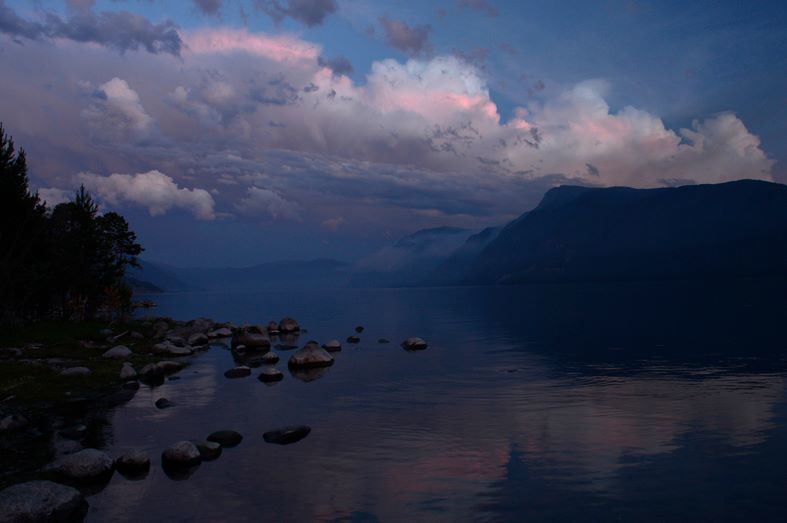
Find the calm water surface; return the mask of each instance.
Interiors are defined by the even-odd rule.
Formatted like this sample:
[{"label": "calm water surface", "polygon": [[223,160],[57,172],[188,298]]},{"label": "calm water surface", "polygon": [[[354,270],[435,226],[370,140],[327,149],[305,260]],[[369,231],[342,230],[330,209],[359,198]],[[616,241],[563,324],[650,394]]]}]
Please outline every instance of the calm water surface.
[{"label": "calm water surface", "polygon": [[[498,288],[415,289],[173,294],[158,296],[156,313],[186,320],[200,316],[241,324],[292,315],[309,331],[299,341],[345,339],[359,323],[366,327],[359,346],[345,345],[334,366],[310,381],[298,380],[286,371],[287,352],[281,351],[285,380],[270,387],[254,379],[225,380],[223,372],[234,365],[230,351],[217,345],[193,360],[180,379],[153,389],[143,386],[131,401],[113,411],[106,450],[115,456],[130,448],[143,448],[156,458],[167,445],[183,439],[200,439],[216,429],[234,429],[245,435],[242,444],[203,464],[186,480],[167,478],[156,459],[147,479],[132,482],[116,474],[106,488],[89,498],[91,521],[594,521],[787,520],[787,407],[785,403],[787,285],[764,282],[744,284],[648,284],[537,286]],[[309,424],[313,432],[303,441],[284,447],[264,443],[261,433],[288,424]],[[413,334],[429,340],[428,351],[405,353],[397,344]],[[178,404],[162,411],[152,405],[162,395]],[[391,339],[389,346],[376,343],[381,336]]]}]

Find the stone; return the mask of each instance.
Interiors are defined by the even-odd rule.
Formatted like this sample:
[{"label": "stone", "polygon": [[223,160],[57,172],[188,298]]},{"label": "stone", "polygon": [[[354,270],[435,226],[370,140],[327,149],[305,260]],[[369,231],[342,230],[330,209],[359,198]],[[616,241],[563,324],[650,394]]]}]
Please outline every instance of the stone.
[{"label": "stone", "polygon": [[193,354],[193,351],[190,347],[174,345],[170,340],[167,340],[153,345],[151,349],[154,354],[173,356],[177,357],[180,356],[187,356]]},{"label": "stone", "polygon": [[251,373],[251,368],[247,366],[239,366],[232,369],[227,370],[224,374],[225,377],[229,379],[233,379],[245,377],[249,376]]},{"label": "stone", "polygon": [[238,432],[230,430],[222,430],[211,433],[207,438],[207,441],[218,443],[224,448],[230,448],[235,447],[241,443],[243,436]]},{"label": "stone", "polygon": [[201,346],[209,344],[209,339],[207,335],[202,333],[195,333],[188,337],[188,345],[193,346]]},{"label": "stone", "polygon": [[196,441],[195,444],[198,449],[203,460],[215,460],[220,456],[222,451],[222,447],[219,443],[211,441]]},{"label": "stone", "polygon": [[122,381],[127,381],[136,379],[138,374],[130,362],[126,362],[122,365],[119,376]]},{"label": "stone", "polygon": [[416,337],[410,337],[403,341],[401,345],[405,350],[411,350],[409,351],[418,350],[422,350],[426,349],[428,345],[422,338]]},{"label": "stone", "polygon": [[378,341],[379,344],[387,344],[391,342],[388,339],[384,338],[379,338]]},{"label": "stone", "polygon": [[300,331],[300,327],[298,323],[295,319],[288,317],[284,317],[279,323],[279,331],[286,333],[291,333]]},{"label": "stone", "polygon": [[258,377],[259,380],[263,382],[274,382],[282,380],[284,376],[282,372],[277,369],[273,367],[269,367],[262,370]]},{"label": "stone", "polygon": [[201,455],[198,449],[194,443],[189,441],[180,441],[163,451],[162,456],[162,462],[166,465],[181,467],[189,467],[201,463]]},{"label": "stone", "polygon": [[178,335],[170,334],[166,336],[165,340],[178,347],[185,347],[186,345],[186,340],[182,339],[184,338]]},{"label": "stone", "polygon": [[364,331],[364,327],[359,325],[355,327],[355,332],[360,334],[361,333]]},{"label": "stone", "polygon": [[92,372],[89,368],[83,367],[73,367],[64,369],[60,372],[60,376],[72,378],[80,378],[87,377],[91,376]]},{"label": "stone", "polygon": [[9,431],[18,430],[26,427],[30,423],[24,416],[17,414],[11,414],[0,420],[0,431]]},{"label": "stone", "polygon": [[87,503],[81,493],[74,488],[49,481],[30,481],[23,483],[17,484],[0,491],[0,522],[31,523],[82,521],[87,509]]},{"label": "stone", "polygon": [[274,335],[279,333],[279,324],[275,321],[270,321],[267,326],[267,330],[269,334]]},{"label": "stone", "polygon": [[262,349],[266,350],[270,348],[271,344],[270,340],[266,334],[248,331],[239,331],[232,336],[231,346],[234,348],[243,345],[248,350],[257,350]]},{"label": "stone", "polygon": [[261,359],[264,364],[266,364],[270,365],[275,364],[279,361],[280,357],[274,352],[267,352],[261,356]]},{"label": "stone", "polygon": [[133,331],[130,333],[130,337],[134,340],[138,341],[146,339],[145,338],[145,336],[141,333],[137,331]]},{"label": "stone", "polygon": [[56,473],[59,475],[74,481],[86,482],[106,479],[112,474],[114,467],[114,462],[107,454],[99,450],[89,448],[70,454],[63,456],[47,467],[47,469]]},{"label": "stone", "polygon": [[360,343],[360,338],[356,336],[349,336],[346,341],[349,343],[354,344]]},{"label": "stone", "polygon": [[311,431],[310,427],[303,425],[285,427],[264,433],[263,438],[265,442],[274,444],[285,445],[295,443],[305,438]]},{"label": "stone", "polygon": [[117,470],[123,474],[141,474],[147,472],[150,467],[150,458],[144,451],[138,450],[134,450],[120,456],[115,463]]},{"label": "stone", "polygon": [[123,345],[118,345],[108,350],[102,354],[102,357],[110,359],[125,360],[129,359],[133,354],[131,350],[127,347]]},{"label": "stone", "polygon": [[146,365],[141,369],[139,373],[139,377],[144,380],[150,380],[163,377],[164,371],[161,366],[156,363],[151,363]]},{"label": "stone", "polygon": [[305,368],[326,367],[334,364],[334,358],[324,349],[315,344],[308,344],[291,355],[288,362],[288,367],[299,368]]},{"label": "stone", "polygon": [[185,364],[178,362],[166,360],[159,362],[155,364],[163,373],[168,374],[176,372],[184,368]]},{"label": "stone", "polygon": [[339,341],[334,339],[329,341],[323,345],[324,349],[330,352],[334,352],[341,351],[341,345]]},{"label": "stone", "polygon": [[161,398],[157,399],[154,404],[159,409],[165,409],[174,406],[174,403],[167,399],[168,398]]},{"label": "stone", "polygon": [[214,330],[208,333],[208,338],[226,338],[232,336],[232,332],[228,327],[223,327]]}]

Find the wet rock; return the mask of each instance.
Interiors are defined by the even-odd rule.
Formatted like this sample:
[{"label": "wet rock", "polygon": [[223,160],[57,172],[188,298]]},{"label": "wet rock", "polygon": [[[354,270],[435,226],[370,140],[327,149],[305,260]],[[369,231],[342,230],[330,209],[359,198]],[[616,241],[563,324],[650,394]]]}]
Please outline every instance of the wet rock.
[{"label": "wet rock", "polygon": [[329,341],[323,345],[324,349],[330,352],[334,352],[341,351],[341,345],[339,341],[334,339]]},{"label": "wet rock", "polygon": [[276,353],[272,352],[267,352],[261,356],[261,359],[262,363],[270,365],[275,364],[279,361],[280,358]]},{"label": "wet rock", "polygon": [[17,414],[13,414],[5,417],[0,421],[0,431],[9,431],[18,430],[24,428],[28,426],[29,422],[24,416]]},{"label": "wet rock", "polygon": [[263,438],[265,442],[274,444],[285,445],[295,443],[305,438],[311,431],[310,427],[303,425],[285,427],[264,433]]},{"label": "wet rock", "polygon": [[267,330],[270,335],[275,335],[279,334],[280,330],[279,329],[279,324],[275,321],[270,321],[267,326]]},{"label": "wet rock", "polygon": [[83,450],[63,456],[47,467],[47,469],[73,481],[84,482],[98,481],[106,479],[112,474],[114,467],[114,461],[105,453],[96,449],[83,449]]},{"label": "wet rock", "polygon": [[11,486],[0,492],[0,522],[28,523],[59,522],[82,521],[87,509],[87,503],[81,493],[74,488],[49,481],[32,481]]},{"label": "wet rock", "polygon": [[355,330],[356,333],[362,333],[364,331],[364,327],[359,325],[360,326],[356,326],[354,330]]},{"label": "wet rock", "polygon": [[426,349],[428,345],[422,338],[418,337],[410,337],[403,341],[401,345],[403,349],[412,351],[417,350],[422,350]]},{"label": "wet rock", "polygon": [[123,345],[118,345],[108,350],[102,354],[102,357],[110,359],[125,360],[130,358],[133,354],[131,350],[127,347]]},{"label": "wet rock", "polygon": [[72,378],[82,378],[91,376],[92,372],[89,368],[83,367],[72,367],[64,369],[60,372],[60,376]]},{"label": "wet rock", "polygon": [[195,444],[198,449],[203,460],[207,461],[216,459],[220,456],[222,451],[222,447],[219,443],[211,441],[196,441]]},{"label": "wet rock", "polygon": [[116,460],[115,465],[118,471],[124,475],[137,475],[147,473],[150,468],[150,458],[146,452],[139,450],[134,450],[122,455]]},{"label": "wet rock", "polygon": [[208,337],[212,339],[215,338],[226,338],[232,336],[232,332],[228,327],[222,327],[211,331],[208,333]]},{"label": "wet rock", "polygon": [[313,344],[308,344],[294,353],[289,359],[288,366],[292,368],[305,368],[326,367],[334,364],[334,358],[324,349],[315,343]]},{"label": "wet rock", "polygon": [[298,323],[295,319],[288,317],[284,317],[279,323],[279,330],[284,333],[292,333],[300,331],[300,327]]},{"label": "wet rock", "polygon": [[171,356],[187,356],[193,354],[193,350],[189,347],[175,345],[169,340],[158,343],[152,346],[151,351],[155,354]]},{"label": "wet rock", "polygon": [[387,344],[391,341],[385,338],[379,338],[378,341],[379,344]]},{"label": "wet rock", "polygon": [[56,457],[62,456],[80,451],[84,448],[81,443],[77,441],[68,439],[55,439],[53,442],[51,447]]},{"label": "wet rock", "polygon": [[155,405],[158,409],[164,409],[169,408],[174,406],[174,403],[167,399],[162,397],[156,400]]},{"label": "wet rock", "polygon": [[279,350],[293,350],[298,348],[297,344],[281,343],[275,345],[275,348]]},{"label": "wet rock", "polygon": [[132,380],[137,378],[137,373],[131,363],[125,362],[122,366],[119,376],[122,381],[127,381]]},{"label": "wet rock", "polygon": [[162,454],[162,462],[165,466],[184,467],[189,467],[201,463],[201,455],[198,449],[194,443],[189,441],[181,441],[164,450]]},{"label": "wet rock", "polygon": [[162,372],[166,374],[170,374],[178,371],[184,368],[185,364],[178,362],[165,360],[159,362],[155,364]]},{"label": "wet rock", "polygon": [[247,366],[239,366],[232,369],[227,370],[224,374],[225,377],[229,379],[233,379],[245,377],[251,375],[251,368]]},{"label": "wet rock", "polygon": [[347,341],[347,343],[355,344],[360,343],[360,338],[356,336],[349,336],[346,341]]},{"label": "wet rock", "polygon": [[195,333],[188,337],[188,345],[193,346],[201,346],[209,344],[209,339],[207,335],[203,333]]},{"label": "wet rock", "polygon": [[171,334],[166,336],[165,340],[174,345],[178,347],[185,347],[186,345],[186,340],[182,337],[177,335]]},{"label": "wet rock", "polygon": [[224,448],[230,448],[235,447],[241,443],[243,437],[240,433],[230,430],[222,430],[211,433],[206,439],[209,441],[220,444]]},{"label": "wet rock", "polygon": [[139,382],[135,380],[125,382],[122,386],[122,390],[123,389],[130,391],[139,390],[140,386]]},{"label": "wet rock", "polygon": [[258,332],[244,331],[239,331],[233,335],[231,345],[234,348],[242,345],[246,347],[247,350],[265,350],[269,349],[271,345],[270,340],[267,335]]},{"label": "wet rock", "polygon": [[281,381],[283,378],[283,373],[277,369],[272,367],[270,367],[262,370],[258,377],[259,380],[263,382],[272,382]]}]

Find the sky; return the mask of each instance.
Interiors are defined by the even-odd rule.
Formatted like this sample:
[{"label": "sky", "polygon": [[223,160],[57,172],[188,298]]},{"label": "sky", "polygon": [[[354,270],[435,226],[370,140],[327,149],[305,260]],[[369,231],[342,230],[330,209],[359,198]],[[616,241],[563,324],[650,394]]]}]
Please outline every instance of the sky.
[{"label": "sky", "polygon": [[0,122],[27,152],[31,184],[51,206],[67,199],[83,183],[105,208],[125,215],[146,249],[145,258],[180,266],[241,266],[276,260],[326,257],[352,261],[419,229],[446,225],[474,229],[503,224],[536,205],[547,189],[562,184],[657,187],[752,178],[787,183],[787,2],[632,0],[569,1],[440,0],[434,2],[350,0],[0,0]]}]

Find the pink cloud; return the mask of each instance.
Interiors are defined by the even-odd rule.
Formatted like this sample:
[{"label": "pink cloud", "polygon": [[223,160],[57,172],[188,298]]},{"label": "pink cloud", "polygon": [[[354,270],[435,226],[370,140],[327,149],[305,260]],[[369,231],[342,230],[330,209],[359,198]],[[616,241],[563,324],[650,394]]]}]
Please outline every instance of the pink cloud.
[{"label": "pink cloud", "polygon": [[272,36],[260,33],[252,33],[244,29],[224,29],[204,29],[182,35],[183,39],[187,43],[188,53],[197,55],[246,53],[260,56],[276,62],[316,61],[322,51],[319,45],[304,41],[289,35],[280,35]]}]

